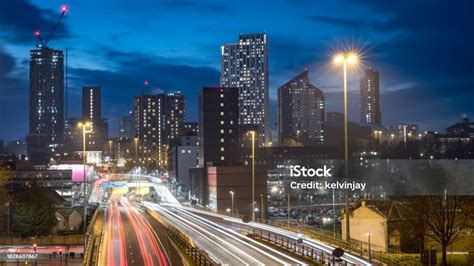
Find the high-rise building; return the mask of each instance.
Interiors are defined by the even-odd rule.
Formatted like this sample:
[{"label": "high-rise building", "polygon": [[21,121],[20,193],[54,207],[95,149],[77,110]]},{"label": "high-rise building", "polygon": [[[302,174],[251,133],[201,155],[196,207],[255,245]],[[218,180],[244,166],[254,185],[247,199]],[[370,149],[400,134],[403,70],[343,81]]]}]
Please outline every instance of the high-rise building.
[{"label": "high-rise building", "polygon": [[239,150],[238,100],[238,89],[227,87],[205,87],[200,92],[198,106],[199,104],[199,166],[206,166],[210,164],[219,165],[229,165],[240,161]]},{"label": "high-rise building", "polygon": [[171,178],[176,180],[181,187],[185,186],[186,188],[190,185],[189,178],[189,169],[198,167],[198,136],[181,136],[180,144],[172,147],[170,147],[168,155],[168,176]]},{"label": "high-rise building", "polygon": [[185,115],[185,99],[184,95],[179,92],[175,92],[166,94],[164,111],[165,115],[166,144],[173,146],[179,144],[180,136],[184,135]]},{"label": "high-rise building", "polygon": [[308,71],[306,70],[278,88],[278,107],[279,129],[279,143],[284,144],[293,141],[305,144],[309,144],[324,143],[324,138],[323,124],[324,122],[324,96],[322,91],[309,82]]},{"label": "high-rise building", "polygon": [[413,140],[418,137],[418,125],[414,124],[405,124],[401,123],[399,124],[395,124],[391,126],[389,131],[390,133],[390,138],[391,140],[395,140],[406,143],[411,140]]},{"label": "high-rise building", "polygon": [[134,136],[133,117],[133,113],[131,110],[128,115],[124,116],[118,118],[118,125],[117,129],[118,129],[117,135],[119,139],[132,139]]},{"label": "high-rise building", "polygon": [[379,83],[379,72],[378,72],[371,68],[365,69],[365,75],[361,78],[360,83],[360,104],[361,122],[364,123],[378,125],[380,126],[382,121],[381,116],[380,104]]},{"label": "high-rise building", "polygon": [[101,87],[95,86],[86,86],[82,88],[82,117],[90,121],[96,121],[101,119]]},{"label": "high-rise building", "polygon": [[221,86],[238,88],[239,98],[239,125],[259,125],[259,146],[266,146],[270,136],[269,119],[269,87],[268,64],[268,50],[266,34],[240,34],[238,44],[229,44],[222,46],[221,81]]},{"label": "high-rise building", "polygon": [[184,136],[190,136],[195,135],[197,136],[199,131],[198,124],[197,122],[185,122],[184,127],[185,129]]},{"label": "high-rise building", "polygon": [[137,147],[132,147],[137,150],[136,158],[141,164],[150,165],[161,165],[165,164],[164,160],[165,156],[164,138],[165,134],[164,125],[164,107],[165,95],[161,94],[156,95],[145,95],[135,96],[134,105],[134,132],[137,139],[134,143]]},{"label": "high-rise building", "polygon": [[98,151],[103,150],[106,143],[108,139],[108,124],[107,120],[101,117],[101,87],[95,86],[87,86],[82,88],[82,108],[83,120],[91,122],[92,128],[92,132],[87,135],[87,150],[91,150]]},{"label": "high-rise building", "polygon": [[327,112],[325,121],[327,122],[334,123],[343,123],[344,121],[344,113],[336,112]]},{"label": "high-rise building", "polygon": [[64,139],[64,143],[65,151],[72,153],[80,151],[82,151],[83,147],[82,136],[82,129],[77,125],[84,120],[82,117],[69,117],[65,120]]},{"label": "high-rise building", "polygon": [[28,153],[31,160],[39,159],[48,160],[45,155],[59,147],[63,140],[64,120],[64,68],[63,51],[46,48],[42,49],[35,49],[30,51],[30,68],[29,101],[29,122]]}]

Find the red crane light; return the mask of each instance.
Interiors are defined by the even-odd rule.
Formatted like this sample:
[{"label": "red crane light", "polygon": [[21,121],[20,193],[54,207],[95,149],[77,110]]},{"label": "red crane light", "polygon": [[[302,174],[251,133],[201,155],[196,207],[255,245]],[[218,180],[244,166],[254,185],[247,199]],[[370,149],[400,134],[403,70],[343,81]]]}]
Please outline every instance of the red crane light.
[{"label": "red crane light", "polygon": [[69,11],[69,7],[66,5],[62,5],[60,9],[61,13],[63,14]]},{"label": "red crane light", "polygon": [[36,31],[35,30],[34,35],[37,37],[41,36],[41,32],[40,31]]},{"label": "red crane light", "polygon": [[147,80],[145,80],[144,83],[145,86],[148,86],[149,85],[149,81]]}]

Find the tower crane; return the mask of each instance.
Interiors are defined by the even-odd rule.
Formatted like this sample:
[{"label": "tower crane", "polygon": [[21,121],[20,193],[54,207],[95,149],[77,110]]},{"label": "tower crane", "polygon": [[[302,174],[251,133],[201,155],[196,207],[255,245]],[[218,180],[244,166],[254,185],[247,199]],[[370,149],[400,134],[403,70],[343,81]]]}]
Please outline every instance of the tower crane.
[{"label": "tower crane", "polygon": [[62,5],[60,9],[60,15],[58,19],[54,25],[46,39],[43,40],[42,36],[41,38],[41,32],[38,30],[34,32],[35,37],[37,38],[39,42],[37,45],[38,48],[45,49],[49,49],[48,44],[52,37],[53,37],[56,30],[59,24],[65,15],[69,10],[69,7],[65,5]]}]

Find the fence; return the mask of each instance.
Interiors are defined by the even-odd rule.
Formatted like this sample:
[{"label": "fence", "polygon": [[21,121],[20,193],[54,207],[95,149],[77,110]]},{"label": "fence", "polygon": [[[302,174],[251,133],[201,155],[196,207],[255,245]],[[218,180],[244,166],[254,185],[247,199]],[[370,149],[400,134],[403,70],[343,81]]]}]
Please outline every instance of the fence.
[{"label": "fence", "polygon": [[[302,234],[310,238],[316,239],[329,244],[333,246],[342,248],[342,249],[355,255],[358,255],[367,259],[368,257],[368,243],[366,242],[360,241],[353,239],[350,242],[343,240],[341,234],[319,228],[313,226],[302,224],[290,218],[288,225],[288,219],[274,220],[264,220],[256,218],[256,222],[269,225],[275,227]],[[401,261],[397,260],[392,257],[386,256],[384,252],[374,251],[375,245],[371,244],[371,259],[390,265],[400,265]],[[243,218],[243,215],[229,213],[217,210],[215,211],[211,211],[205,208],[198,206],[193,206],[197,209],[236,218]],[[401,254],[400,250],[389,250],[390,253]]]},{"label": "fence", "polygon": [[[8,243],[11,245],[33,245],[35,242],[39,246],[62,245],[83,245],[83,235],[70,235],[68,236],[51,236],[47,237],[27,238],[21,238],[13,237],[15,238],[10,238]],[[7,245],[8,238],[4,237],[0,237],[0,245]]]},{"label": "fence", "polygon": [[89,224],[87,231],[87,245],[85,248],[84,261],[84,265],[97,265],[100,252],[101,239],[102,235],[103,225],[103,212],[101,208],[97,208]]}]

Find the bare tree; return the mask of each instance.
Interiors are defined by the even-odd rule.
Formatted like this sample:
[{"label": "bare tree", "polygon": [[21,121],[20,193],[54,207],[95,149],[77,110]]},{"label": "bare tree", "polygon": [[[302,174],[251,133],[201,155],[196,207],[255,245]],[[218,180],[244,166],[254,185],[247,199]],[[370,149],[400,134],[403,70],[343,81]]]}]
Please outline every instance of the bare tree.
[{"label": "bare tree", "polygon": [[448,247],[463,237],[463,235],[471,224],[473,216],[473,203],[474,201],[472,197],[456,196],[421,196],[413,199],[410,204],[410,207],[414,213],[416,213],[426,229],[425,234],[432,239],[441,245],[442,249],[442,265],[447,265],[446,252]]}]

